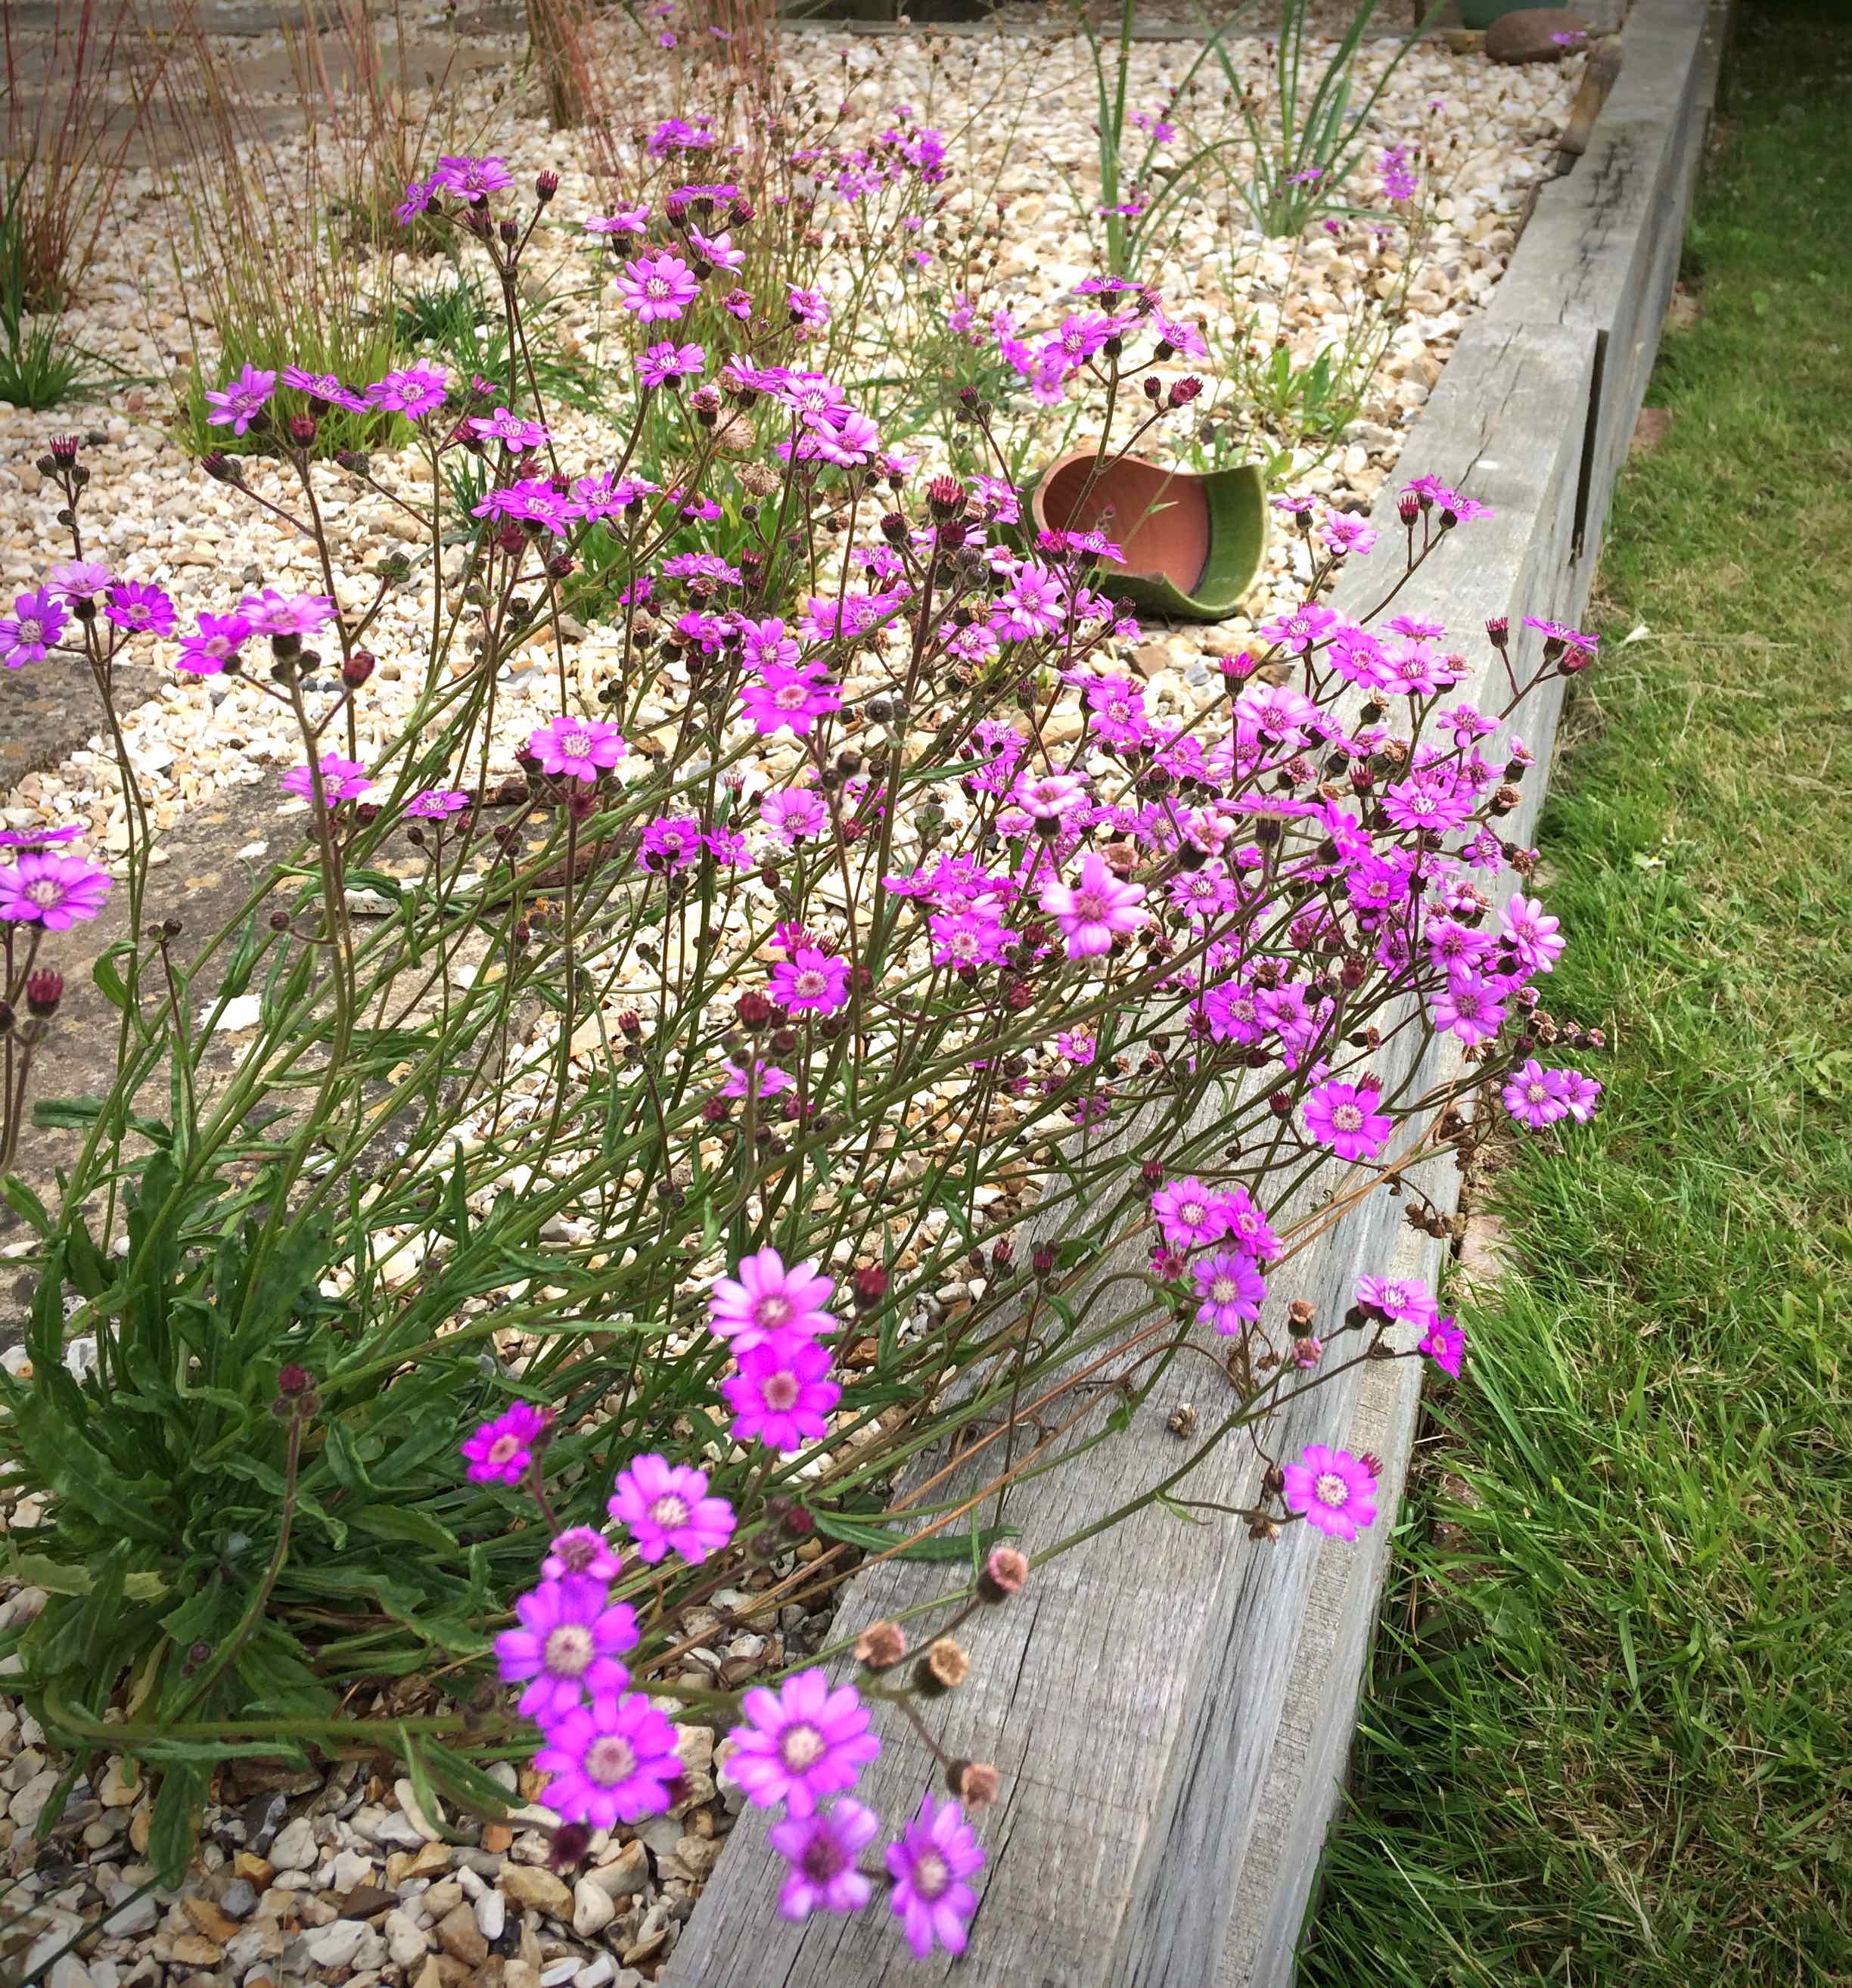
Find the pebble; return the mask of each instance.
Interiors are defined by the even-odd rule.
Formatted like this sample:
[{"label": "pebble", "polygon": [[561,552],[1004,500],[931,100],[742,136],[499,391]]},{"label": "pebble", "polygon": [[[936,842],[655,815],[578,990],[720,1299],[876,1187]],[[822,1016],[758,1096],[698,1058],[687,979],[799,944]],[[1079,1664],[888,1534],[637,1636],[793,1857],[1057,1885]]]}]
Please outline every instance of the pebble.
[{"label": "pebble", "polygon": [[370,1932],[363,1921],[340,1919],[309,1935],[305,1941],[305,1952],[316,1966],[330,1969],[344,1966],[351,1963]]},{"label": "pebble", "polygon": [[617,1915],[617,1904],[613,1896],[588,1876],[579,1879],[573,1891],[571,1923],[574,1933],[583,1938],[590,1938],[603,1931]]},{"label": "pebble", "polygon": [[484,1939],[492,1943],[502,1936],[506,1922],[507,1900],[499,1891],[488,1889],[476,1900],[475,1910],[477,1925]]},{"label": "pebble", "polygon": [[509,1899],[519,1905],[534,1909],[563,1923],[569,1920],[573,1909],[573,1893],[558,1876],[541,1868],[511,1863],[502,1876],[501,1886]]},{"label": "pebble", "polygon": [[269,1850],[269,1860],[279,1871],[306,1871],[319,1861],[313,1824],[309,1817],[299,1816],[293,1819],[277,1834]]}]

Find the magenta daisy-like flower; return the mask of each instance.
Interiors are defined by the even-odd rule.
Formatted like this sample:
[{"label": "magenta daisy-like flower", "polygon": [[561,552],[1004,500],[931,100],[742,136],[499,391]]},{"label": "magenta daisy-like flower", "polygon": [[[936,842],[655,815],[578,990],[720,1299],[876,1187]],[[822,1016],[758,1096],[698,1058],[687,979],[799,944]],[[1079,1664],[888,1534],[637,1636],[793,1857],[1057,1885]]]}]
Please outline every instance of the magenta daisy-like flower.
[{"label": "magenta daisy-like flower", "polygon": [[1348,1161],[1374,1157],[1386,1145],[1393,1130],[1393,1120],[1379,1108],[1377,1091],[1333,1080],[1319,1085],[1308,1097],[1303,1112],[1306,1129],[1312,1137],[1331,1148],[1340,1158]]},{"label": "magenta daisy-like flower", "polygon": [[813,1339],[786,1344],[762,1344],[738,1357],[739,1371],[722,1383],[722,1391],[733,1415],[730,1433],[741,1443],[761,1440],[769,1448],[786,1454],[827,1433],[827,1417],[841,1398],[840,1387],[826,1378],[830,1363],[829,1350]]},{"label": "magenta daisy-like flower", "polygon": [[688,265],[681,258],[664,252],[658,252],[627,262],[617,282],[621,304],[644,323],[678,320],[698,294],[699,283]]},{"label": "magenta daisy-like flower", "polygon": [[1560,1072],[1546,1071],[1534,1057],[1527,1060],[1507,1080],[1502,1090],[1502,1101],[1512,1117],[1534,1129],[1539,1129],[1568,1115],[1570,1107]]},{"label": "magenta daisy-like flower", "polygon": [[1298,1461],[1285,1466],[1284,1502],[1288,1510],[1303,1513],[1313,1526],[1331,1537],[1354,1542],[1358,1532],[1373,1523],[1377,1516],[1375,1476],[1367,1465],[1350,1452],[1314,1444],[1308,1445]]},{"label": "magenta daisy-like flower", "polygon": [[208,424],[231,427],[235,435],[242,436],[267,405],[275,390],[278,375],[274,370],[255,369],[246,363],[238,376],[221,390],[205,390],[204,398],[208,405]]},{"label": "magenta daisy-like flower", "polygon": [[1494,982],[1468,972],[1451,972],[1445,986],[1431,998],[1431,1015],[1436,1030],[1451,1033],[1469,1046],[1482,1043],[1496,1035],[1506,1017],[1502,987]]},{"label": "magenta daisy-like flower", "polygon": [[1197,1262],[1192,1273],[1201,1303],[1197,1314],[1198,1320],[1225,1337],[1239,1333],[1244,1325],[1256,1320],[1266,1295],[1266,1285],[1252,1258],[1237,1250],[1222,1250]]},{"label": "magenta daisy-like flower", "polygon": [[1040,908],[1055,918],[1064,935],[1069,958],[1081,958],[1107,953],[1117,936],[1134,932],[1148,921],[1149,914],[1139,907],[1147,892],[1144,886],[1120,880],[1098,853],[1090,851],[1083,860],[1079,882],[1072,887],[1053,878],[1043,887]]},{"label": "magenta daisy-like flower", "polygon": [[363,397],[368,407],[399,414],[416,421],[434,413],[444,405],[448,390],[448,375],[444,367],[423,363],[393,371],[367,388]]},{"label": "magenta daisy-like flower", "polygon": [[1465,1336],[1452,1316],[1438,1317],[1420,1341],[1418,1350],[1432,1359],[1437,1366],[1452,1376],[1458,1377],[1461,1371]]},{"label": "magenta daisy-like flower", "polygon": [[94,560],[73,560],[54,565],[46,575],[46,590],[59,598],[67,600],[87,599],[104,591],[116,577],[108,565]]},{"label": "magenta daisy-like flower", "polygon": [[[319,762],[323,797],[327,804],[357,798],[368,791],[373,784],[361,764],[331,753],[323,756]],[[289,770],[282,777],[282,784],[286,792],[313,799],[315,789],[314,773],[308,765]]]},{"label": "magenta daisy-like flower", "polygon": [[547,1729],[533,1764],[548,1777],[538,1797],[565,1821],[603,1829],[667,1812],[684,1768],[675,1750],[675,1731],[667,1719],[640,1693],[604,1696],[569,1711]]},{"label": "magenta daisy-like flower", "polygon": [[239,601],[237,613],[248,621],[252,633],[269,636],[305,637],[315,633],[335,620],[336,609],[333,597],[322,594],[286,595],[268,587],[259,594],[248,595]]},{"label": "magenta daisy-like flower", "polygon": [[684,380],[698,377],[705,367],[706,357],[704,347],[693,343],[680,346],[667,340],[654,344],[637,356],[634,362],[639,380],[644,386],[653,388],[678,384]]},{"label": "magenta daisy-like flower", "polygon": [[842,698],[835,687],[821,677],[816,664],[800,670],[781,663],[769,662],[762,665],[761,681],[745,685],[741,693],[743,711],[761,734],[769,735],[785,727],[799,735],[808,734],[816,720],[841,708]]},{"label": "magenta daisy-like flower", "polygon": [[444,820],[469,808],[471,796],[462,790],[432,788],[419,791],[406,803],[405,813],[410,817],[423,820]]},{"label": "magenta daisy-like flower", "polygon": [[917,1959],[929,1958],[935,1943],[954,1955],[964,1952],[968,1926],[977,1909],[977,1895],[968,1881],[983,1867],[984,1854],[956,1800],[938,1801],[928,1790],[915,1818],[884,1854],[893,1885],[890,1904]]},{"label": "magenta daisy-like flower", "polygon": [[820,791],[811,788],[791,788],[767,793],[760,799],[759,810],[762,821],[777,834],[787,847],[793,846],[799,840],[820,833],[829,825],[828,806]]},{"label": "magenta daisy-like flower", "polygon": [[431,178],[434,188],[441,188],[468,201],[485,200],[492,193],[508,190],[514,183],[505,160],[498,156],[485,156],[478,158],[448,155],[441,157]]},{"label": "magenta daisy-like flower", "polygon": [[826,953],[813,945],[796,948],[791,958],[773,966],[769,987],[770,999],[791,1013],[833,1013],[846,1005],[848,997],[849,965],[842,957]]},{"label": "magenta daisy-like flower", "polygon": [[629,1672],[617,1658],[639,1641],[634,1611],[627,1604],[611,1604],[605,1582],[577,1574],[563,1578],[544,1580],[534,1590],[516,1598],[515,1608],[519,1627],[498,1634],[495,1645],[500,1676],[504,1682],[526,1682],[518,1709],[545,1726],[566,1716],[589,1695],[596,1697],[621,1692],[629,1681]]},{"label": "magenta daisy-like flower", "polygon": [[593,1527],[581,1526],[567,1529],[554,1539],[540,1569],[544,1579],[557,1581],[576,1576],[608,1584],[621,1571],[621,1559],[610,1541]]},{"label": "magenta daisy-like flower", "polygon": [[1580,1124],[1589,1122],[1594,1116],[1604,1087],[1599,1081],[1573,1070],[1566,1070],[1555,1073],[1563,1080],[1565,1095],[1570,1117]]},{"label": "magenta daisy-like flower", "polygon": [[1541,901],[1516,893],[1500,913],[1503,931],[1519,962],[1527,972],[1550,972],[1565,948],[1565,942],[1559,935],[1560,920],[1546,912]]},{"label": "magenta daisy-like flower", "polygon": [[219,674],[238,657],[242,645],[254,633],[249,619],[239,614],[222,616],[201,612],[195,632],[182,638],[176,667],[188,673],[201,675]]},{"label": "magenta daisy-like flower", "polygon": [[586,232],[601,236],[636,235],[646,232],[650,218],[650,210],[647,203],[633,208],[618,210],[609,215],[587,216],[583,224]]},{"label": "magenta daisy-like flower", "polygon": [[103,612],[107,620],[130,633],[148,633],[164,637],[172,633],[176,616],[172,601],[162,589],[144,583],[123,581],[113,584],[107,591]]},{"label": "magenta daisy-like flower", "polygon": [[519,1484],[532,1464],[534,1444],[549,1427],[551,1416],[523,1401],[515,1401],[499,1415],[482,1425],[459,1445],[461,1453],[469,1463],[466,1475],[471,1483]]},{"label": "magenta daisy-like flower", "polygon": [[1438,1303],[1425,1283],[1416,1279],[1385,1279],[1367,1276],[1358,1280],[1354,1293],[1357,1303],[1379,1311],[1394,1323],[1421,1324],[1424,1328],[1438,1317]]},{"label": "magenta daisy-like flower", "polygon": [[1278,1236],[1269,1224],[1266,1212],[1255,1202],[1245,1186],[1237,1184],[1226,1191],[1222,1199],[1228,1237],[1236,1247],[1263,1262],[1279,1254],[1281,1246]]},{"label": "magenta daisy-like flower", "polygon": [[64,931],[97,916],[113,883],[106,872],[82,858],[42,850],[26,850],[12,865],[0,867],[0,920],[39,924],[49,931]]},{"label": "magenta daisy-like flower", "polygon": [[820,1274],[814,1263],[808,1261],[787,1266],[776,1249],[766,1246],[740,1260],[735,1276],[717,1278],[709,1294],[709,1330],[728,1344],[737,1357],[763,1345],[787,1348],[795,1343],[826,1336],[837,1330],[838,1323],[826,1309],[833,1289],[833,1280]]},{"label": "magenta daisy-like flower", "polygon": [[354,412],[364,411],[367,404],[363,396],[350,390],[333,374],[312,372],[296,366],[286,366],[281,370],[280,383],[285,387],[302,393],[308,397]]},{"label": "magenta daisy-like flower", "polygon": [[527,748],[547,774],[595,783],[601,771],[614,766],[628,749],[614,724],[563,715],[531,733]]},{"label": "magenta daisy-like flower", "polygon": [[500,440],[509,451],[517,452],[541,448],[547,441],[549,431],[542,423],[516,414],[505,406],[497,406],[490,415],[473,417],[465,424],[471,433],[482,440]]},{"label": "magenta daisy-like flower", "polygon": [[726,1546],[735,1527],[735,1513],[727,1499],[708,1495],[707,1473],[691,1466],[672,1466],[658,1453],[637,1456],[618,1476],[607,1508],[612,1517],[627,1527],[636,1543],[639,1558],[648,1564],[657,1564],[671,1550],[691,1564],[698,1564]]},{"label": "magenta daisy-like flower", "polygon": [[799,1923],[818,1910],[847,1913],[859,1911],[870,1902],[870,1883],[857,1868],[857,1855],[880,1831],[880,1821],[874,1813],[851,1797],[843,1796],[826,1811],[819,1809],[806,1817],[788,1817],[768,1829],[769,1841],[788,1865],[788,1874],[780,1892],[779,1909],[782,1918]]},{"label": "magenta daisy-like flower", "polygon": [[1167,1244],[1186,1250],[1215,1242],[1228,1233],[1228,1216],[1222,1198],[1194,1176],[1162,1185],[1151,1197],[1151,1208]]},{"label": "magenta daisy-like flower", "polygon": [[66,609],[49,589],[41,589],[15,597],[12,615],[0,618],[0,660],[10,669],[42,660],[63,633],[69,618]]},{"label": "magenta daisy-like flower", "polygon": [[1058,824],[1062,818],[1087,803],[1087,783],[1077,776],[1058,773],[1037,774],[1026,773],[1019,777],[1010,797],[1039,823],[1052,820]]},{"label": "magenta daisy-like flower", "polygon": [[831,1689],[826,1672],[813,1667],[785,1679],[776,1692],[761,1685],[745,1692],[741,1706],[746,1723],[734,1729],[727,1770],[755,1806],[768,1808],[782,1800],[794,1818],[810,1816],[823,1799],[853,1787],[863,1767],[879,1755],[881,1743],[870,1729],[870,1715],[852,1684]]}]

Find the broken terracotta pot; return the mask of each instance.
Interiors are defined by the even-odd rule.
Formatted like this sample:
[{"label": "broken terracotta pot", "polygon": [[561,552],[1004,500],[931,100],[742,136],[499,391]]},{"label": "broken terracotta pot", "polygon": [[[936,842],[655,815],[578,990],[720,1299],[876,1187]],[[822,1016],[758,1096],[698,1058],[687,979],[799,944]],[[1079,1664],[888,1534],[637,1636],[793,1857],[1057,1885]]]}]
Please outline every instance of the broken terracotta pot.
[{"label": "broken terracotta pot", "polygon": [[1214,621],[1232,616],[1259,573],[1264,552],[1266,519],[1264,483],[1257,467],[1246,464],[1202,475],[1124,455],[1097,466],[1094,451],[1076,451],[1058,460],[1029,487],[1029,497],[1036,530],[1097,531],[1124,551],[1124,560],[1102,562],[1099,583],[1104,592],[1129,597],[1142,610],[1178,618]]}]

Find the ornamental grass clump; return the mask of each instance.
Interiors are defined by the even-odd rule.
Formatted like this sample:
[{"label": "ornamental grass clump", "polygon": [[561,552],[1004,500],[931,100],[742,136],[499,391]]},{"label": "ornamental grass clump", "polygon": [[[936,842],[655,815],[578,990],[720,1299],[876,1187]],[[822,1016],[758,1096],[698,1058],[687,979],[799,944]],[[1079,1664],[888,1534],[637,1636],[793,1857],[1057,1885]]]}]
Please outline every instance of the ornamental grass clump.
[{"label": "ornamental grass clump", "polygon": [[[1380,1190],[1430,1234],[1449,1232],[1434,1182],[1502,1122],[1556,1127],[1591,1111],[1600,1087],[1568,1060],[1600,1040],[1543,1005],[1561,939],[1529,886],[1536,857],[1503,837],[1531,760],[1509,724],[1526,698],[1592,660],[1592,639],[1546,623],[1491,629],[1488,671],[1400,598],[1483,509],[1429,478],[1408,486],[1375,614],[1332,604],[1374,536],[1364,520],[1286,502],[1301,593],[1188,709],[1165,705],[1126,660],[1139,630],[1112,590],[1119,521],[1026,539],[997,409],[968,389],[954,404],[968,470],[915,459],[827,372],[782,292],[696,320],[735,272],[682,253],[690,224],[746,242],[757,217],[706,182],[667,194],[627,248],[632,364],[611,382],[624,416],[600,457],[572,461],[525,367],[522,260],[557,182],[522,189],[500,159],[446,157],[407,201],[483,261],[512,320],[506,376],[465,379],[424,364],[363,380],[282,367],[213,390],[273,455],[204,457],[201,472],[292,525],[306,553],[289,573],[207,583],[184,603],[93,557],[79,447],[52,448],[72,553],[0,621],[0,662],[37,671],[87,667],[109,711],[119,661],[149,656],[289,718],[298,749],[274,780],[306,830],[220,931],[186,934],[133,813],[127,927],[96,975],[120,1016],[113,1078],[91,1098],[37,1097],[30,1080],[63,930],[105,909],[106,874],[53,829],[0,869],[8,1144],[44,1127],[79,1134],[54,1209],[16,1175],[4,1191],[35,1234],[29,1371],[0,1378],[5,1481],[46,1499],[25,1571],[49,1598],[18,1638],[19,1685],[56,1745],[133,1755],[161,1778],[151,1854],[172,1873],[223,1761],[365,1746],[398,1757],[428,1800],[498,1812],[485,1760],[529,1759],[566,1865],[590,1837],[684,1801],[678,1723],[730,1725],[725,1770],[775,1821],[789,1916],[887,1902],[915,1951],[962,1945],[997,1770],[941,1749],[934,1708],[985,1661],[985,1619],[1078,1540],[1154,1506],[1191,1512],[1191,1472],[1231,1442],[1254,1461],[1243,1528],[1285,1551],[1296,1526],[1346,1540],[1380,1519],[1377,1466],[1333,1442],[1282,1453],[1277,1412],[1363,1360],[1461,1361],[1460,1332],[1423,1284],[1367,1276],[1335,1317],[1296,1289],[1295,1261]],[[1186,415],[1198,394],[1155,292],[1100,282],[1059,384],[1094,406],[1101,468]],[[1014,1488],[1111,1439],[1180,1365],[1212,1374],[1214,1398],[1149,1489],[1063,1538],[1022,1537]],[[943,1600],[905,1622],[838,1624],[833,1672],[780,1628],[871,1555],[942,1564]],[[917,1747],[929,1787],[913,1817],[874,1816],[854,1792],[880,1746]],[[367,488],[418,518],[408,548],[363,567],[336,524]],[[324,460],[317,435],[334,411],[390,414],[404,448]],[[587,631],[563,604],[596,546],[610,618]]]}]

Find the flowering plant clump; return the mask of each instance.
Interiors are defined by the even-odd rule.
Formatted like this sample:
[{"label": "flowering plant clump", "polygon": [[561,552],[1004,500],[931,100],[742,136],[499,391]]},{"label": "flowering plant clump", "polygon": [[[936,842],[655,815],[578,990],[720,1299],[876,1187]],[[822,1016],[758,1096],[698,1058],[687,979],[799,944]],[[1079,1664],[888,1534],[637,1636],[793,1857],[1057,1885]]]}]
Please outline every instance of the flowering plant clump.
[{"label": "flowering plant clump", "polygon": [[[1174,1357],[1212,1361],[1222,1396],[1180,1466],[1112,1516],[1190,1505],[1188,1473],[1226,1444],[1250,1455],[1256,1489],[1238,1516],[1257,1542],[1303,1523],[1340,1540],[1375,1521],[1379,1471],[1342,1449],[1280,1454],[1278,1411],[1359,1361],[1424,1357],[1459,1369],[1458,1328],[1420,1283],[1367,1275],[1332,1317],[1295,1290],[1294,1259],[1379,1189],[1449,1234],[1436,1180],[1500,1123],[1551,1129],[1587,1116],[1600,1086],[1567,1061],[1600,1036],[1551,1016],[1542,991],[1562,948],[1501,825],[1521,800],[1530,755],[1508,727],[1526,699],[1590,664],[1593,639],[1553,623],[1489,630],[1480,664],[1421,615],[1387,612],[1483,508],[1424,478],[1410,484],[1376,611],[1353,616],[1339,583],[1368,549],[1356,522],[1299,504],[1289,513],[1300,597],[1184,705],[1148,685],[1107,536],[1034,532],[1024,524],[997,408],[956,396],[959,450],[929,465],[817,363],[814,313],[774,297],[688,320],[735,277],[715,245],[720,194],[626,238],[644,367],[623,375],[627,410],[607,455],[569,462],[554,416],[512,360],[507,377],[465,380],[431,366],[346,385],[365,404],[394,409],[423,472],[421,563],[345,557],[335,519],[382,462],[323,460],[315,428],[330,404],[319,377],[238,385],[284,440],[275,459],[207,458],[203,469],[300,532],[306,570],[201,599],[133,585],[90,560],[73,444],[48,457],[73,538],[6,625],[20,668],[88,667],[108,712],[116,663],[133,651],[287,713],[299,742],[273,793],[303,819],[302,849],[277,863],[225,928],[183,948],[151,878],[133,766],[113,729],[131,804],[129,935],[108,984],[121,1014],[117,1075],[96,1099],[36,1100],[41,1123],[82,1132],[55,1212],[7,1189],[38,1232],[28,1375],[0,1377],[0,1457],[49,1497],[38,1543],[52,1598],[21,1641],[23,1685],[49,1733],[141,1753],[163,1777],[157,1831],[168,1868],[214,1764],[256,1735],[281,1752],[365,1736],[453,1800],[501,1801],[482,1751],[531,1746],[563,1862],[586,1835],[663,1812],[678,1800],[677,1723],[718,1717],[735,1728],[727,1767],[753,1805],[778,1810],[787,1914],[847,1910],[884,1888],[916,1951],[961,1945],[982,1856],[968,1819],[997,1797],[985,1763],[947,1758],[931,1729],[932,1704],[983,1661],[982,1613],[1096,1527],[1009,1543],[1019,1483],[1083,1453],[1146,1403]],[[1160,432],[1196,398],[1161,298],[1110,291],[1110,330],[1034,360],[1096,408],[1101,466]],[[0,870],[9,1142],[26,1111],[40,956],[108,880],[53,831]],[[489,260],[520,337],[522,249],[557,184],[542,176],[530,205],[499,161],[447,159],[414,191],[423,225],[449,228]],[[853,1684],[776,1630],[793,1604],[818,1611],[858,1559],[907,1554],[949,1571],[939,1619],[843,1625]],[[911,1818],[877,1817],[856,1794],[883,1743],[919,1746],[944,1777]],[[904,1466],[951,1446],[981,1482],[934,1503]],[[595,561],[593,664],[566,607]],[[760,1626],[752,1658],[715,1659],[714,1625]],[[539,1502],[545,1545],[509,1523],[511,1491]],[[93,1335],[95,1371],[79,1381],[63,1351]]]}]

